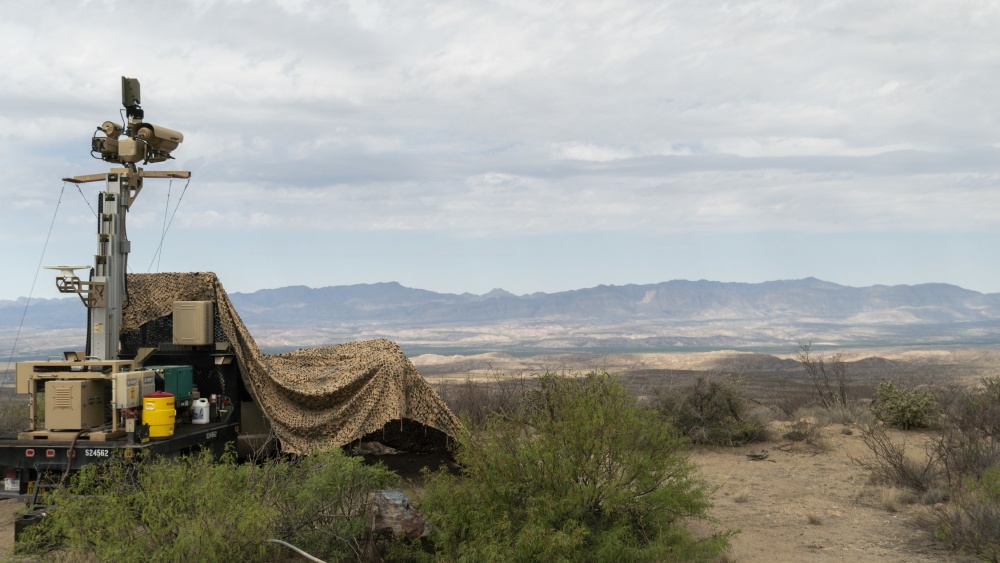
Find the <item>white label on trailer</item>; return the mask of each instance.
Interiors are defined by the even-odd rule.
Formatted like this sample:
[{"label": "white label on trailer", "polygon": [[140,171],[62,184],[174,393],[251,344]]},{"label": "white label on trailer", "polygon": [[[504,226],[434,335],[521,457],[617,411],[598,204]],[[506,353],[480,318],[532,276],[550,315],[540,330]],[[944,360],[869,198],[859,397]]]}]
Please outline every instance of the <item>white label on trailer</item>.
[{"label": "white label on trailer", "polygon": [[88,457],[110,457],[110,449],[86,449],[84,454]]},{"label": "white label on trailer", "polygon": [[20,491],[20,479],[4,478],[4,487],[5,491]]},{"label": "white label on trailer", "polygon": [[217,431],[212,431],[207,433],[206,432],[205,439],[208,440],[213,439],[217,437]]}]

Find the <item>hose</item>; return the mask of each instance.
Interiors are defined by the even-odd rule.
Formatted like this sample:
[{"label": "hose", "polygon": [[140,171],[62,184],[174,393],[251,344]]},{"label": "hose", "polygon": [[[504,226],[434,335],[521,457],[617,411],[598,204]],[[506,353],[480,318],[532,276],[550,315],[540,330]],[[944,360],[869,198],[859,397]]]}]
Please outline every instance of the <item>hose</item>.
[{"label": "hose", "polygon": [[293,550],[295,552],[311,561],[318,563],[327,563],[322,560],[317,558],[316,558],[293,545],[278,539],[268,539],[267,541],[279,544]]},{"label": "hose", "polygon": [[67,452],[67,466],[59,482],[60,487],[64,484],[70,473],[72,464],[75,457],[75,446],[79,438],[84,434],[89,432],[89,430],[85,429],[77,432],[73,439]]}]

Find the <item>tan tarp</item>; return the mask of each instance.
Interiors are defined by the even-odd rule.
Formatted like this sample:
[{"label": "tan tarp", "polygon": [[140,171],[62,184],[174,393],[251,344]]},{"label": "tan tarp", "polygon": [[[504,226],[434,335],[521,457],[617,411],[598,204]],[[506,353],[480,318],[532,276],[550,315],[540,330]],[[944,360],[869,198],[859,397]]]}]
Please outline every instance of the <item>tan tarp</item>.
[{"label": "tan tarp", "polygon": [[215,305],[221,328],[232,345],[245,384],[268,418],[286,452],[303,454],[316,450],[342,446],[381,429],[390,421],[408,419],[451,435],[457,426],[457,419],[395,343],[385,340],[356,342],[273,355],[262,354],[233,306],[215,273],[163,273],[159,274],[129,274],[128,279],[129,302],[123,313],[122,332],[133,330],[150,321],[171,314],[173,301],[213,301]]}]

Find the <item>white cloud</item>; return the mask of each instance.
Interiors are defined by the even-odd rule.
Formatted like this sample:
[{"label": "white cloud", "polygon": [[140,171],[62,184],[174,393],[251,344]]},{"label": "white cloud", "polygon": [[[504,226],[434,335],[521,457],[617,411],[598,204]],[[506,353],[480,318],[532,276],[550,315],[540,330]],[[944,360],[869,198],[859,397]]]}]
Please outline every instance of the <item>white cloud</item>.
[{"label": "white cloud", "polygon": [[[0,171],[0,196],[9,203],[0,213],[6,229],[24,230],[49,221],[61,177],[105,169],[86,154],[91,133],[104,119],[118,120],[118,80],[122,74],[139,77],[149,121],[183,131],[186,138],[169,167],[187,167],[196,173],[174,228],[297,232],[436,233],[490,237],[592,233],[755,233],[1000,232],[997,197],[1000,118],[993,94],[1000,89],[999,6],[975,1],[878,3],[851,0],[822,2],[538,2],[503,0],[473,4],[452,0],[388,4],[377,0],[145,3],[112,1],[83,3],[9,2],[0,7]],[[162,191],[145,191],[133,227],[154,233],[162,222]],[[90,222],[77,194],[72,196],[73,221]]]},{"label": "white cloud", "polygon": [[615,148],[598,146],[591,144],[566,143],[557,146],[555,157],[565,159],[601,162],[605,162],[637,156],[631,152]]}]

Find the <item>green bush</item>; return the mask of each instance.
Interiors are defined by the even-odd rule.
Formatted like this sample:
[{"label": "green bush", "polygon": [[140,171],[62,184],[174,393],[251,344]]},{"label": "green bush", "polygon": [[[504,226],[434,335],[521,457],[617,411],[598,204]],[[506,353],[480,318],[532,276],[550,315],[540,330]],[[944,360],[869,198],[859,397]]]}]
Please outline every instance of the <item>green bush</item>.
[{"label": "green bush", "polygon": [[29,421],[29,410],[27,401],[12,395],[4,396],[0,392],[0,436],[28,429]]},{"label": "green bush", "polygon": [[1000,467],[994,466],[985,471],[980,479],[967,478],[963,487],[953,492],[951,500],[938,514],[939,521],[936,530],[936,536],[948,542],[955,548],[988,561],[1000,561]]},{"label": "green bush", "polygon": [[1000,436],[1000,377],[988,377],[983,379],[981,387],[973,390],[960,393],[947,411],[948,417],[952,423],[964,432],[987,436]]},{"label": "green bush", "polygon": [[262,474],[266,481],[271,479],[274,492],[268,497],[281,516],[277,521],[273,537],[283,540],[329,561],[353,560],[360,559],[369,545],[365,518],[371,492],[398,485],[399,477],[383,465],[366,465],[361,457],[349,457],[336,449],[329,452],[312,454],[294,463],[289,462],[274,464],[266,468],[275,474],[275,479]]},{"label": "green bush", "polygon": [[523,415],[489,418],[481,431],[463,430],[457,437],[456,461],[464,468],[461,477],[442,472],[428,474],[420,504],[435,528],[427,551],[445,560],[488,561],[504,560],[629,561],[706,558],[727,547],[727,536],[720,533],[698,541],[678,524],[683,518],[706,518],[709,490],[698,480],[687,458],[684,437],[650,410],[640,408],[619,382],[605,374],[592,374],[579,378],[543,375],[531,393]]},{"label": "green bush", "polygon": [[736,446],[762,440],[765,436],[763,422],[751,413],[751,405],[738,380],[728,376],[713,378],[699,377],[693,385],[663,393],[659,398],[657,409],[694,443],[713,445]]},{"label": "green bush", "polygon": [[[1000,561],[1000,445],[996,433],[1000,425],[1000,378],[986,378],[981,388],[970,390],[946,389],[948,407],[942,418],[942,431],[926,449],[922,459],[907,456],[905,443],[892,442],[883,425],[872,426],[862,432],[862,439],[872,454],[868,459],[854,460],[871,471],[875,478],[924,493],[925,501],[944,503],[923,521],[934,525],[936,536],[959,550],[989,561]],[[871,409],[874,415],[886,423],[906,428],[932,425],[938,420],[938,405],[927,392],[902,389],[886,381],[878,386]]]},{"label": "green bush", "polygon": [[231,455],[217,462],[208,451],[177,459],[159,458],[132,460],[117,458],[105,464],[87,466],[75,475],[68,486],[52,492],[48,516],[25,533],[16,546],[18,553],[41,554],[57,549],[66,560],[221,561],[263,561],[290,554],[267,539],[281,539],[330,560],[359,559],[368,493],[394,482],[394,475],[383,467],[370,467],[335,450],[294,461],[280,460],[261,464],[238,464]]},{"label": "green bush", "polygon": [[120,457],[105,464],[87,466],[73,477],[71,484],[52,493],[47,517],[30,529],[17,547],[20,552],[30,553],[61,546],[74,558],[92,557],[102,561],[131,558],[159,561],[202,559],[221,561],[254,560],[262,558],[269,548],[263,542],[279,514],[264,501],[265,488],[252,480],[248,466],[238,466],[230,460],[216,465],[208,452],[176,461],[163,458],[143,460],[138,464]]},{"label": "green bush", "polygon": [[876,388],[870,410],[877,419],[885,423],[905,430],[913,428],[925,428],[930,426],[934,423],[939,412],[938,404],[930,392],[923,390],[902,388],[889,381],[884,381]]}]

